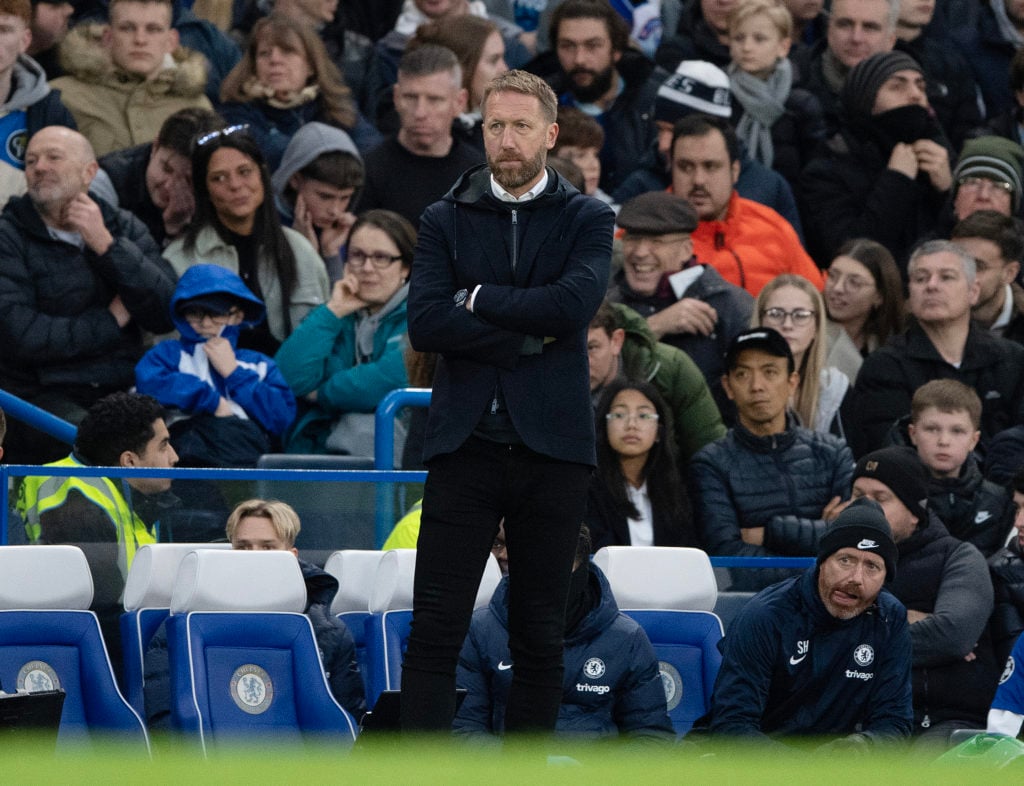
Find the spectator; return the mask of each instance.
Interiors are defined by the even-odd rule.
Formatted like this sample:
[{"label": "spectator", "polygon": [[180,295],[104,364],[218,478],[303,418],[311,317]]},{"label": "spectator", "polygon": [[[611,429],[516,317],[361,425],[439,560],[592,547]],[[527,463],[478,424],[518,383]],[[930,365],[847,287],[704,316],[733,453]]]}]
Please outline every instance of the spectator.
[{"label": "spectator", "polygon": [[[810,163],[802,174],[800,191],[809,247],[814,258],[823,262],[833,259],[841,245],[855,236],[876,240],[887,248],[902,267],[918,238],[933,233],[938,227],[937,217],[953,186],[949,150],[940,126],[933,119],[925,91],[925,78],[920,65],[904,52],[889,52],[868,57],[852,69],[844,84],[842,97],[847,118],[837,134],[828,141],[821,156]],[[886,0],[862,0],[883,4]]]},{"label": "spectator", "polygon": [[857,501],[842,511],[826,531],[817,549],[817,566],[762,591],[746,605],[729,630],[705,728],[714,736],[780,740],[811,735],[828,739],[823,750],[871,750],[879,743],[895,741],[910,735],[912,716],[910,684],[911,644],[904,606],[882,585],[896,576],[897,550],[881,507],[870,501]]},{"label": "spectator", "polygon": [[783,3],[792,15],[794,27],[793,41],[798,48],[811,47],[819,41],[825,38],[828,16],[824,9],[825,0],[783,0]]},{"label": "spectator", "polygon": [[[1014,521],[1014,532],[1005,546],[989,558],[988,562],[994,589],[995,604],[990,626],[997,663],[1005,663],[1014,645],[1024,631],[1024,470],[1019,470],[1010,483],[1012,494]],[[1024,664],[1024,659],[1016,662]]]},{"label": "spectator", "polygon": [[[608,297],[629,307],[647,319],[647,327],[656,339],[684,351],[700,369],[720,411],[728,414],[731,422],[732,407],[722,388],[723,356],[733,338],[748,326],[753,307],[753,299],[748,292],[724,280],[712,266],[704,265],[695,257],[690,233],[697,227],[697,214],[684,199],[661,190],[639,195],[625,204],[617,216],[617,223],[625,232],[623,243],[625,258],[622,269],[615,274]],[[682,414],[676,409],[677,425]]]},{"label": "spectator", "polygon": [[[848,493],[853,463],[849,450],[839,438],[799,427],[787,407],[799,381],[789,343],[772,328],[754,328],[738,334],[727,352],[723,387],[737,407],[737,423],[724,438],[703,448],[692,460],[691,485],[704,548],[712,555],[737,556],[811,555],[816,554],[822,530],[837,514],[842,500]],[[733,572],[733,589],[759,589],[787,575],[776,570]]]},{"label": "spectator", "polygon": [[341,278],[343,273],[342,251],[356,217],[349,208],[364,183],[365,172],[361,155],[347,133],[326,124],[311,121],[298,130],[287,147],[280,166],[272,178],[278,210],[285,222],[304,235],[313,247],[318,249],[327,269],[332,284]]},{"label": "spectator", "polygon": [[207,77],[206,62],[202,55],[180,47],[178,33],[172,26],[173,3],[169,0],[112,0],[109,10],[110,22],[106,28],[89,23],[77,26],[61,45],[61,61],[67,75],[54,80],[53,86],[59,90],[79,129],[100,155],[152,141],[166,118],[182,108],[212,109],[204,93]]},{"label": "spectator", "polygon": [[64,71],[59,64],[58,49],[68,32],[68,23],[74,11],[74,7],[70,0],[38,0],[31,4],[31,39],[26,53],[41,66],[47,78],[51,80],[63,75]]},{"label": "spectator", "polygon": [[[675,741],[656,655],[641,626],[619,611],[610,587],[601,570],[589,560],[590,542],[585,526],[580,534],[566,607],[563,694],[554,733],[575,740],[622,739],[666,744]],[[512,680],[512,657],[508,646],[509,578],[505,576],[496,589],[488,608],[475,611],[459,660],[457,683],[467,689],[467,696],[456,717],[453,728],[457,735],[501,735],[505,730],[505,712]],[[600,675],[587,665],[596,660],[603,664]]]},{"label": "spectator", "polygon": [[914,735],[927,744],[946,743],[951,732],[959,728],[975,728],[983,724],[999,674],[985,627],[993,606],[992,586],[984,559],[974,546],[952,537],[938,518],[926,508],[927,473],[912,449],[894,446],[862,456],[855,469],[852,497],[873,499],[882,506],[898,548],[897,574],[890,583],[890,590],[906,608],[912,644],[913,672]]},{"label": "spectator", "polygon": [[1024,43],[1024,3],[1019,0],[990,0],[986,3],[951,4],[953,8],[961,5],[973,11],[964,24],[957,25],[951,28],[953,39],[963,53],[973,72],[981,93],[989,118],[1008,110],[1014,103],[1013,90],[1007,77],[1014,57]]},{"label": "spectator", "polygon": [[[1006,138],[1018,144],[1024,144],[1024,89],[1024,48],[1015,49],[1009,68],[1009,85],[1011,93],[1007,97],[1011,99],[1002,111],[995,111],[993,107],[989,106],[986,127],[993,133]],[[1000,89],[1003,85],[996,85],[995,89]],[[992,85],[985,88],[992,89]]]},{"label": "spectator", "polygon": [[824,298],[829,318],[826,327],[828,342],[827,366],[835,366],[854,382],[865,357],[888,341],[889,337],[900,331],[903,325],[903,288],[898,268],[889,251],[880,244],[868,239],[853,239],[842,246],[826,272]]},{"label": "spectator", "polygon": [[673,71],[682,60],[704,60],[722,68],[727,66],[730,58],[729,49],[728,20],[729,14],[737,4],[736,0],[688,0],[681,13],[676,29],[666,34],[655,55],[655,61],[665,69]]},{"label": "spectator", "polygon": [[601,169],[600,152],[604,142],[604,132],[597,120],[575,107],[561,106],[558,113],[559,134],[552,155],[564,158],[577,165],[584,176],[584,186],[582,190],[586,195],[595,197],[608,204],[613,204],[612,198],[599,188]]},{"label": "spectator", "polygon": [[416,227],[425,208],[442,197],[455,180],[467,169],[482,162],[481,152],[452,133],[452,124],[465,109],[467,93],[462,86],[462,71],[455,54],[443,47],[423,45],[403,56],[399,65],[398,80],[394,87],[395,102],[400,118],[400,129],[365,156],[366,182],[356,212],[372,209],[386,209],[396,212]]},{"label": "spectator", "polygon": [[286,441],[286,451],[296,453],[339,453],[373,456],[373,413],[384,394],[408,384],[402,353],[406,342],[408,281],[417,235],[410,224],[393,212],[378,210],[361,213],[351,230],[344,277],[334,284],[330,300],[311,313],[280,348],[276,359],[284,376],[302,403],[299,416]]},{"label": "spectator", "polygon": [[[25,157],[28,194],[12,199],[0,219],[0,304],[5,318],[0,322],[0,362],[5,390],[77,424],[94,402],[112,392],[129,388],[134,382],[134,366],[143,353],[143,331],[162,333],[172,329],[168,307],[176,278],[143,226],[133,215],[88,197],[87,190],[98,168],[89,142],[75,131],[54,125],[38,131],[29,142]],[[11,423],[8,433],[8,459],[18,463],[40,463],[60,457],[67,447],[18,423]]]},{"label": "spectator", "polygon": [[214,263],[237,273],[253,293],[264,302],[267,310],[267,321],[241,334],[238,346],[272,355],[311,310],[326,300],[329,286],[326,268],[318,253],[300,233],[281,226],[274,204],[270,176],[258,145],[243,127],[233,126],[211,132],[197,139],[193,167],[196,215],[183,236],[169,245],[163,254],[180,276],[195,263]]},{"label": "spectator", "polygon": [[148,351],[136,367],[136,389],[157,399],[163,406],[175,409],[178,415],[171,427],[172,441],[185,466],[255,467],[260,454],[270,453],[296,415],[295,397],[271,357],[236,347],[242,327],[263,321],[266,308],[235,273],[215,265],[198,264],[189,268],[181,278],[171,301],[171,314],[181,340],[166,339]]},{"label": "spectator", "polygon": [[360,113],[349,88],[327,56],[322,43],[311,29],[284,17],[271,16],[262,19],[254,26],[243,58],[225,78],[221,88],[222,114],[229,123],[248,125],[271,169],[278,167],[288,143],[301,126],[311,121],[323,122],[347,131],[360,151],[365,153],[380,141],[381,135]]},{"label": "spectator", "polygon": [[957,224],[951,235],[951,240],[974,258],[979,291],[977,301],[971,308],[972,320],[995,336],[1024,344],[1024,290],[1016,280],[1019,275],[1024,254],[1024,234],[1020,220],[989,210],[978,210]]},{"label": "spectator", "polygon": [[792,226],[772,209],[739,196],[734,189],[740,170],[738,141],[734,131],[724,119],[706,115],[691,115],[679,121],[672,132],[673,193],[685,198],[696,211],[700,222],[692,237],[697,258],[716,268],[723,278],[756,296],[767,281],[782,273],[795,273],[803,276],[820,288],[823,282],[822,273],[807,254]]},{"label": "spectator", "polygon": [[[357,660],[354,640],[346,624],[330,613],[331,605],[339,587],[338,580],[317,566],[301,559],[294,543],[301,529],[300,519],[294,509],[286,503],[274,500],[251,499],[238,503],[228,518],[225,533],[233,550],[254,551],[291,551],[298,560],[306,586],[307,604],[304,612],[311,624],[329,688],[336,701],[356,718],[361,718],[366,709],[363,683]],[[144,696],[146,723],[149,730],[166,730],[170,728],[170,711],[172,692],[166,626],[164,622],[153,636],[144,658]]]},{"label": "spectator", "polygon": [[183,233],[193,217],[195,210],[192,176],[192,162],[196,139],[210,132],[224,127],[224,121],[213,110],[188,108],[174,113],[164,121],[154,141],[109,153],[99,160],[100,167],[110,179],[118,200],[118,206],[132,213],[143,222],[153,239],[162,247]]},{"label": "spectator", "polygon": [[4,0],[0,5],[0,21],[5,29],[0,44],[0,94],[3,98],[0,114],[4,116],[3,135],[7,141],[0,163],[0,209],[10,197],[23,195],[26,191],[24,152],[24,142],[44,126],[61,125],[74,128],[75,124],[70,114],[61,102],[59,91],[51,90],[46,75],[38,63],[25,53],[31,40],[29,24],[33,9],[28,0]]},{"label": "spectator", "polygon": [[910,274],[908,307],[915,320],[905,331],[866,358],[857,379],[847,425],[856,456],[885,445],[893,422],[909,414],[914,391],[932,379],[955,379],[973,388],[982,400],[981,444],[1008,427],[1024,422],[1024,349],[1019,344],[995,337],[971,322],[971,308],[978,294],[974,258],[958,246],[946,241],[929,241],[913,251],[908,268]]},{"label": "spectator", "polygon": [[656,387],[649,383],[624,380],[613,381],[603,390],[596,412],[597,451],[597,470],[591,480],[586,519],[593,541],[593,551],[608,545],[667,546],[695,546],[696,538],[690,503],[681,482],[673,440],[669,439],[673,426],[672,414]]},{"label": "spectator", "polygon": [[731,62],[728,68],[732,92],[742,112],[736,121],[736,131],[751,157],[783,174],[793,189],[797,187],[800,172],[827,136],[820,103],[814,95],[802,88],[793,88],[793,68],[788,56],[792,40],[793,24],[789,11],[775,0],[741,0],[729,14],[729,29]]},{"label": "spectator", "polygon": [[757,298],[751,321],[752,328],[763,325],[774,328],[787,340],[793,355],[799,381],[790,403],[801,424],[810,429],[823,433],[831,433],[845,440],[840,408],[850,386],[849,378],[841,371],[826,364],[825,308],[821,295],[814,286],[803,277],[791,274],[782,274],[766,284]]},{"label": "spectator", "polygon": [[588,334],[588,350],[591,396],[595,407],[605,388],[617,380],[626,379],[651,383],[665,400],[672,414],[676,455],[685,464],[698,449],[724,435],[725,430],[706,385],[702,383],[700,372],[684,352],[657,341],[640,315],[623,305],[604,301],[590,323]]},{"label": "spectator", "polygon": [[953,173],[952,205],[955,221],[963,220],[978,210],[992,210],[1006,216],[1019,216],[1021,209],[1021,196],[1024,189],[1024,149],[1018,143],[1001,137],[988,136],[968,140],[964,145],[957,165]]}]

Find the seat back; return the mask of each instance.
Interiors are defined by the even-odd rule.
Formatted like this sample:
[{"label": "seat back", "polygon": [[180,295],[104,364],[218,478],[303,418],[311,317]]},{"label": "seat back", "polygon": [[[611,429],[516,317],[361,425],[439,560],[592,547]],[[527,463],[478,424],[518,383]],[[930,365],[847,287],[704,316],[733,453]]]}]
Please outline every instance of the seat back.
[{"label": "seat back", "polygon": [[325,570],[339,581],[339,589],[332,603],[331,612],[349,628],[355,644],[357,660],[364,683],[364,690],[368,687],[366,678],[368,666],[366,624],[371,615],[369,611],[370,596],[379,562],[384,552],[373,550],[349,550],[335,551],[326,561]]},{"label": "seat back", "polygon": [[307,592],[298,563],[293,554],[283,551],[253,552],[204,550],[190,552],[182,560],[173,589],[168,630],[168,648],[171,671],[171,717],[174,727],[195,738],[205,753],[213,748],[270,738],[276,742],[322,740],[336,747],[352,745],[356,732],[355,722],[330,693],[311,623],[304,613]]},{"label": "seat back", "polygon": [[659,668],[665,689],[667,708],[677,734],[684,735],[698,718],[710,709],[711,695],[721,660],[718,644],[724,634],[721,622],[712,611],[717,599],[717,586],[708,556],[699,549],[654,547],[612,547],[600,549],[593,559],[606,575],[621,610],[638,622],[647,634],[659,660]]},{"label": "seat back", "polygon": [[7,691],[62,689],[66,694],[58,737],[58,745],[89,745],[95,738],[115,735],[126,745],[125,750],[148,754],[148,737],[141,718],[124,699],[117,685],[96,615],[88,610],[93,594],[92,578],[84,553],[75,546],[56,545],[52,546],[0,546],[0,682]]},{"label": "seat back", "polygon": [[231,549],[230,543],[159,543],[142,546],[136,553],[124,589],[123,603],[125,610],[120,617],[121,642],[123,658],[123,687],[128,701],[139,714],[144,716],[144,656],[153,636],[168,616],[173,583],[181,561],[187,553],[200,548]]}]

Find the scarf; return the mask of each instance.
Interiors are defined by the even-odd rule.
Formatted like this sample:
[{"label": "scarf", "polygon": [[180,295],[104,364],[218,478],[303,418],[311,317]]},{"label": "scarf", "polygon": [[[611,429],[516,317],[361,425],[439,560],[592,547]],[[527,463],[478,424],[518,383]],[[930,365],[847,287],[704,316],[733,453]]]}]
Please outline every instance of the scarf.
[{"label": "scarf", "polygon": [[993,12],[999,30],[1003,38],[1008,42],[1019,48],[1024,44],[1024,38],[1009,18],[1008,14],[1005,7],[1005,0],[990,0],[989,4]]},{"label": "scarf", "polygon": [[728,67],[732,93],[744,109],[744,113],[736,127],[737,136],[746,144],[750,157],[761,162],[768,167],[772,166],[774,158],[774,148],[771,133],[772,127],[785,112],[785,102],[789,96],[792,85],[792,67],[789,59],[781,58],[766,81],[741,70],[732,62]]},{"label": "scarf", "polygon": [[364,309],[356,312],[355,321],[355,339],[356,365],[366,362],[373,356],[374,344],[374,336],[382,319],[388,314],[396,309],[408,296],[409,285],[406,281],[395,293],[380,310],[373,314]]},{"label": "scarf", "polygon": [[276,97],[276,91],[272,88],[262,84],[254,75],[243,85],[242,90],[245,95],[253,99],[263,100],[272,107],[279,109],[291,109],[316,99],[319,94],[319,86],[315,84],[306,86],[301,90],[283,98]]},{"label": "scarf", "polygon": [[841,91],[847,77],[851,69],[838,60],[829,48],[824,51],[821,62],[823,77],[828,89],[837,96]]}]

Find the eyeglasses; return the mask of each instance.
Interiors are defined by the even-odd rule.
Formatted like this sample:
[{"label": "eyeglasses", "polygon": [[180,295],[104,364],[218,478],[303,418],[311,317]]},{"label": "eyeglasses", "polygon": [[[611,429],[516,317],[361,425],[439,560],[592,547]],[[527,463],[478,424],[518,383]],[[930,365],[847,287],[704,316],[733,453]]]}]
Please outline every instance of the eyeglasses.
[{"label": "eyeglasses", "polygon": [[643,426],[653,426],[658,422],[660,417],[657,413],[649,412],[630,413],[618,411],[605,414],[607,423],[628,424],[631,420]]},{"label": "eyeglasses", "polygon": [[390,255],[384,252],[376,252],[370,253],[357,249],[350,249],[347,254],[347,264],[357,267],[361,267],[368,261],[378,270],[386,268],[395,262],[402,259],[402,255]]},{"label": "eyeglasses", "polygon": [[1005,192],[1011,195],[1014,191],[1014,187],[1010,182],[977,176],[962,176],[957,181],[959,186],[979,190],[984,186],[988,186]]},{"label": "eyeglasses", "polygon": [[816,311],[808,309],[797,308],[791,311],[787,311],[781,308],[770,308],[763,311],[761,315],[763,322],[768,325],[783,326],[787,318],[791,318],[793,325],[801,327],[807,325],[816,315]]},{"label": "eyeglasses", "polygon": [[249,124],[237,124],[226,128],[213,131],[203,135],[197,139],[195,143],[196,147],[201,147],[220,137],[227,137],[237,133],[249,130]]},{"label": "eyeglasses", "polygon": [[200,307],[190,307],[185,309],[181,312],[186,321],[200,323],[208,319],[218,324],[225,323],[237,313],[240,309],[233,307],[226,313],[215,313]]}]

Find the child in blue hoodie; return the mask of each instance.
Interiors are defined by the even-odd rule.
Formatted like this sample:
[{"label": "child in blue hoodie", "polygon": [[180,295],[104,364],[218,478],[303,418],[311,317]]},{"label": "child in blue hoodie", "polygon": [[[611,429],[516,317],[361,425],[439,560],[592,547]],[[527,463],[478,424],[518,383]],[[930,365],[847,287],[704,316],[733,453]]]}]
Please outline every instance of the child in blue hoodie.
[{"label": "child in blue hoodie", "polygon": [[259,352],[236,348],[240,330],[259,324],[265,317],[265,306],[235,273],[216,265],[198,263],[184,272],[171,299],[171,316],[182,338],[162,341],[146,353],[135,368],[137,392],[151,395],[171,411],[168,420],[173,444],[180,457],[179,466],[254,466],[260,455],[271,451],[296,415],[296,402],[291,390],[272,358]]}]

